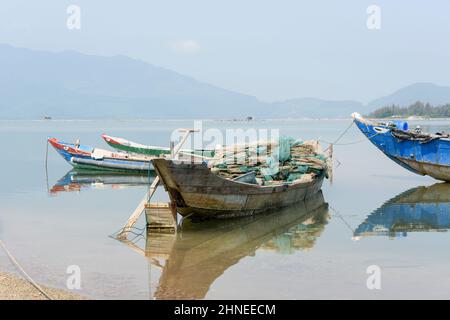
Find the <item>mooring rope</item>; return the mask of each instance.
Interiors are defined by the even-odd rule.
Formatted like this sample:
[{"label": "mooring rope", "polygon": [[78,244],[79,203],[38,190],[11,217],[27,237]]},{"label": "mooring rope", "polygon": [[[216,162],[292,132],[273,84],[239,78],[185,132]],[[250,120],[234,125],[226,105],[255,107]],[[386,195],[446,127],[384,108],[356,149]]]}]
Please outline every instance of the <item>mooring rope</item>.
[{"label": "mooring rope", "polygon": [[[331,145],[343,146],[347,145],[351,145],[360,143],[365,142],[368,138],[369,140],[381,133],[376,133],[372,135],[362,139],[349,142],[341,143],[333,143],[323,140],[318,140],[327,143]],[[327,150],[329,148],[328,146]]]},{"label": "mooring rope", "polygon": [[332,143],[330,144],[336,145],[336,144],[348,131],[353,125],[354,123],[354,121],[351,121],[350,125],[340,134],[336,140]]},{"label": "mooring rope", "polygon": [[48,145],[48,139],[46,142],[46,149],[45,162],[45,166],[47,172],[48,164],[48,148],[49,150]]},{"label": "mooring rope", "polygon": [[340,213],[339,211],[335,209],[330,205],[329,206],[329,207],[334,213],[346,226],[351,231],[353,235],[355,231],[351,226],[344,218]]},{"label": "mooring rope", "polygon": [[45,164],[45,169],[46,179],[47,193],[49,193],[49,186],[48,169],[48,149],[49,151],[48,145],[49,143],[47,139],[46,143],[46,147]]},{"label": "mooring rope", "polygon": [[342,132],[334,142],[326,141],[328,140],[319,139],[320,142],[323,142],[330,145],[323,151],[327,151],[331,146],[340,146],[351,145],[360,143],[364,142],[368,139],[369,140],[381,133],[378,132],[370,136],[357,140],[349,142],[339,143],[338,143],[345,135],[353,125],[355,121],[352,121],[350,125]]},{"label": "mooring rope", "polygon": [[49,300],[53,300],[36,282],[32,279],[20,264],[11,253],[7,248],[3,241],[1,239],[0,241],[0,245],[3,249],[7,255],[10,260],[14,265],[24,276],[29,283],[33,286],[45,297]]}]

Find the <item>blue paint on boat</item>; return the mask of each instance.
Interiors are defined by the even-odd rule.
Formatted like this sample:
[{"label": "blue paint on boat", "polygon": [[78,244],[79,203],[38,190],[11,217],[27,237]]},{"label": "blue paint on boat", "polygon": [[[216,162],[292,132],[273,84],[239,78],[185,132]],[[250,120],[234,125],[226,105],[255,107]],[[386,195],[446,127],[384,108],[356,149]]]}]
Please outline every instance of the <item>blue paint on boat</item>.
[{"label": "blue paint on boat", "polygon": [[145,161],[133,159],[127,160],[129,159],[107,157],[95,158],[94,155],[95,148],[85,145],[76,145],[72,143],[61,142],[53,138],[49,138],[48,141],[63,158],[71,165],[76,168],[95,170],[108,171],[143,172],[153,170],[153,166],[150,159]]},{"label": "blue paint on boat", "polygon": [[378,236],[401,237],[407,236],[407,232],[413,232],[448,231],[450,228],[450,196],[449,198],[450,185],[446,184],[436,184],[429,187],[417,187],[404,192],[388,201],[379,208],[371,213],[357,228],[354,232],[354,237],[367,236]]},{"label": "blue paint on boat", "polygon": [[[391,123],[379,123],[368,121],[358,115],[354,117],[354,122],[362,133],[379,149],[392,160],[401,166],[417,174],[424,175],[429,175],[439,180],[450,181],[450,140],[436,135],[428,135],[429,139],[422,140],[406,139],[399,138],[398,135],[402,134],[406,135],[411,134],[411,131],[401,130]],[[423,134],[425,138],[428,136]]]},{"label": "blue paint on boat", "polygon": [[[55,149],[69,164],[73,156],[81,158],[90,159],[91,157],[92,156],[75,155],[72,153],[64,149],[56,148]],[[83,151],[88,153],[92,153],[94,149],[95,148],[84,145],[78,145],[78,150]],[[69,147],[73,149],[77,148],[75,144],[58,141],[61,145]]]}]

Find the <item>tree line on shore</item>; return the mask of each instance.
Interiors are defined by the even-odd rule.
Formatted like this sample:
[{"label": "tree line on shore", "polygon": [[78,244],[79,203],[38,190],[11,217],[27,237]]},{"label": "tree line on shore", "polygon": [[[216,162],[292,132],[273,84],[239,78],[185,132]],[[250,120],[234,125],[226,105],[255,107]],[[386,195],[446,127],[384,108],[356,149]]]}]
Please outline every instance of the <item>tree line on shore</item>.
[{"label": "tree line on shore", "polygon": [[368,117],[375,118],[403,117],[417,116],[418,117],[443,118],[450,118],[450,103],[434,106],[428,103],[424,103],[420,101],[418,101],[406,107],[395,105],[385,106],[378,109],[369,114]]}]

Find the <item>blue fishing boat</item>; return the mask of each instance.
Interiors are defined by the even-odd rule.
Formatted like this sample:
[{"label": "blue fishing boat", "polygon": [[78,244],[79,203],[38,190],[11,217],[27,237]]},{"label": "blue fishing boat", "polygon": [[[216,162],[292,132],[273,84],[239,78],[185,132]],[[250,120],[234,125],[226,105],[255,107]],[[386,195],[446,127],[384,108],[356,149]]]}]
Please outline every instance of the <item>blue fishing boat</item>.
[{"label": "blue fishing boat", "polygon": [[130,155],[125,153],[114,152],[76,143],[68,143],[60,141],[55,138],[49,138],[48,141],[65,160],[76,169],[95,170],[103,171],[126,172],[147,172],[154,169],[151,160],[155,157]]},{"label": "blue fishing boat", "polygon": [[422,132],[420,128],[409,130],[407,122],[398,120],[396,121],[378,122],[365,119],[359,113],[354,113],[352,116],[356,125],[365,136],[379,149],[387,156],[395,162],[406,169],[414,173],[422,175],[427,175],[439,180],[450,182],[450,135],[441,133],[431,134]]}]

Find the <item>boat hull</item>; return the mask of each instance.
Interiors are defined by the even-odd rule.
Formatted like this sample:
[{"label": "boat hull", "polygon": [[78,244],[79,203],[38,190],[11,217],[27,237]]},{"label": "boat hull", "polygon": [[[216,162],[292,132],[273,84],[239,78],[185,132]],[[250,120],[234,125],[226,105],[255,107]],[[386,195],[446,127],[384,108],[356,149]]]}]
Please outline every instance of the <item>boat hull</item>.
[{"label": "boat hull", "polygon": [[121,138],[112,137],[104,134],[103,133],[102,138],[108,145],[117,150],[126,152],[154,156],[166,155],[170,154],[170,149],[166,148],[162,148],[146,146],[131,142]]},{"label": "boat hull", "polygon": [[[171,153],[170,149],[161,147],[149,146],[140,144],[121,138],[114,137],[103,134],[102,138],[108,145],[117,150],[129,153],[139,154],[158,157],[162,155],[170,155]],[[214,150],[181,150],[180,153],[187,155],[193,154],[194,155],[206,157],[214,157]]]},{"label": "boat hull", "polygon": [[379,149],[392,160],[409,171],[421,175],[427,175],[439,180],[450,182],[450,140],[442,138],[436,139],[426,142],[411,140],[403,140],[399,139],[393,135],[392,128],[371,122],[361,118],[355,118],[355,122],[360,131]]},{"label": "boat hull", "polygon": [[309,198],[320,190],[323,182],[324,174],[310,182],[298,184],[274,186],[261,186],[253,184],[242,183],[223,178],[211,172],[205,164],[180,162],[162,159],[152,159],[154,167],[170,196],[171,200],[176,206],[179,213],[183,216],[225,218],[252,215],[277,208],[286,207]]},{"label": "boat hull", "polygon": [[408,159],[398,159],[417,172],[423,175],[427,175],[439,180],[443,181],[450,182],[450,166],[434,164],[432,163],[420,162]]},{"label": "boat hull", "polygon": [[93,155],[94,148],[87,146],[76,146],[73,144],[61,142],[53,138],[47,140],[61,156],[74,168],[84,170],[90,170],[114,172],[138,172],[142,173],[154,170],[150,159],[146,161],[140,160],[103,157],[99,159],[94,158]]}]

